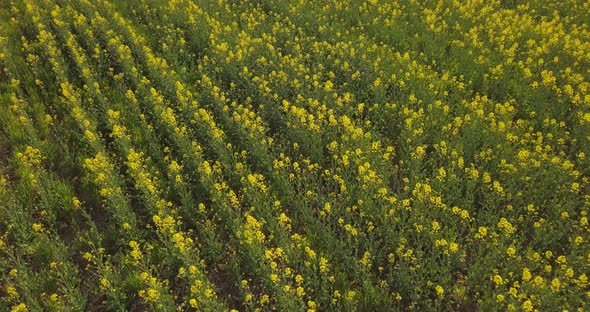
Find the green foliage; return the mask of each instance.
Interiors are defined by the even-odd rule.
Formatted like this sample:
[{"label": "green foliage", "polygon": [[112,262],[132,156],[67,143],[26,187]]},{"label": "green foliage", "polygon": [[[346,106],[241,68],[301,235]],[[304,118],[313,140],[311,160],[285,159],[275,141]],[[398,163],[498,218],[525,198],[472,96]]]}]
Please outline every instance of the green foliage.
[{"label": "green foliage", "polygon": [[542,311],[588,309],[590,260],[589,193],[590,109],[588,3],[581,1],[477,1],[228,1],[154,0],[108,1],[9,0],[0,6],[0,308],[15,311],[175,311],[249,311],[506,310]]}]

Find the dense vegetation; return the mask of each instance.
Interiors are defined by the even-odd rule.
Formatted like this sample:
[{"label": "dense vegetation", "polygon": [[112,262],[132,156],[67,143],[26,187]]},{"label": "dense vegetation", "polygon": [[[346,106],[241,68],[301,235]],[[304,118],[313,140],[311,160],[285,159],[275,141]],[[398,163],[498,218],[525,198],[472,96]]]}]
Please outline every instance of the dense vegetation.
[{"label": "dense vegetation", "polygon": [[88,0],[8,0],[0,2],[0,309],[16,311],[224,311],[313,311],[472,310],[574,311],[590,309],[590,230],[587,213],[590,206],[590,4],[584,0],[544,1],[372,0],[368,1]]}]

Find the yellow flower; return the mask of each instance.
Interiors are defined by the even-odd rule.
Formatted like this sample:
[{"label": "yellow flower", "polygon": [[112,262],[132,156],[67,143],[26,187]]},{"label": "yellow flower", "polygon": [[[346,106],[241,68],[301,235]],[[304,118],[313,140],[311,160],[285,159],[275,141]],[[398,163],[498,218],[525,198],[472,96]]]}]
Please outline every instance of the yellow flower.
[{"label": "yellow flower", "polygon": [[278,220],[279,224],[283,225],[288,224],[290,220],[286,215],[285,213],[281,213],[278,218]]},{"label": "yellow flower", "polygon": [[530,300],[526,300],[522,305],[522,306],[523,311],[530,312],[534,310],[533,305],[531,301]]},{"label": "yellow flower", "polygon": [[580,184],[576,182],[575,182],[573,183],[572,183],[571,187],[571,191],[574,192],[578,192],[580,188]]},{"label": "yellow flower", "polygon": [[113,125],[112,134],[111,132],[111,137],[118,138],[123,138],[125,135],[127,130],[125,126]]},{"label": "yellow flower", "polygon": [[351,291],[353,290],[349,291],[348,290],[346,297],[347,300],[350,301],[354,300],[354,299],[356,296],[356,291]]},{"label": "yellow flower", "polygon": [[211,175],[212,171],[212,170],[208,161],[203,161],[202,165],[204,173],[207,175]]},{"label": "yellow flower", "polygon": [[302,283],[303,282],[303,278],[302,276],[298,274],[297,276],[296,274],[295,281],[297,285],[298,283],[298,285]]},{"label": "yellow flower", "polygon": [[339,298],[342,296],[338,290],[335,290],[334,293],[334,298],[338,299]]},{"label": "yellow flower", "polygon": [[532,277],[532,276],[528,268],[524,268],[523,270],[522,277],[523,281],[530,281]]},{"label": "yellow flower", "polygon": [[149,288],[147,292],[146,300],[149,301],[155,301],[157,299],[158,295],[158,291],[156,289],[150,288]]},{"label": "yellow flower", "polygon": [[508,256],[513,257],[514,257],[516,253],[516,249],[515,248],[511,246],[512,247],[508,247],[507,250],[507,252]]},{"label": "yellow flower", "polygon": [[493,278],[494,283],[498,286],[502,284],[503,283],[503,279],[500,275],[496,274]]},{"label": "yellow flower", "polygon": [[561,288],[561,284],[558,278],[554,278],[551,283],[551,287],[553,291],[557,292]]},{"label": "yellow flower", "polygon": [[425,146],[424,145],[416,147],[415,152],[415,157],[413,158],[420,160],[418,159],[422,159],[426,151]]},{"label": "yellow flower", "polygon": [[34,223],[32,226],[33,231],[36,232],[41,232],[43,230],[43,226],[42,224]]},{"label": "yellow flower", "polygon": [[303,297],[305,295],[305,291],[303,287],[300,286],[296,288],[296,293],[299,297]]},{"label": "yellow flower", "polygon": [[513,297],[516,298],[518,293],[519,292],[515,289],[517,288],[512,287],[510,288],[508,293]]},{"label": "yellow flower", "polygon": [[545,271],[549,273],[550,272],[552,271],[552,266],[548,264],[549,265],[545,265],[545,268],[544,266]]},{"label": "yellow flower", "polygon": [[22,303],[16,305],[11,308],[11,312],[24,312],[28,311],[26,304]]},{"label": "yellow flower", "polygon": [[279,276],[276,274],[272,274],[271,273],[270,278],[273,282],[278,282],[279,280]]},{"label": "yellow flower", "polygon": [[432,228],[434,232],[435,230],[435,232],[439,230],[440,229],[440,225],[437,221],[433,221],[432,224]]},{"label": "yellow flower", "polygon": [[316,253],[311,248],[307,247],[306,246],[305,250],[309,257],[313,259],[316,257]]},{"label": "yellow flower", "polygon": [[83,258],[87,261],[91,261],[93,257],[91,253],[87,252],[83,255]]},{"label": "yellow flower", "polygon": [[394,264],[395,260],[395,254],[391,253],[389,253],[388,256],[388,261],[390,264]]},{"label": "yellow flower", "polygon": [[482,226],[481,225],[478,229],[478,233],[474,236],[479,239],[480,239],[484,238],[487,234],[487,228]]},{"label": "yellow flower", "polygon": [[435,288],[436,293],[439,298],[442,298],[444,295],[444,288],[442,286],[438,285]]},{"label": "yellow flower", "polygon": [[100,283],[100,288],[104,290],[108,289],[110,286],[110,285],[109,281],[105,278],[101,278]]},{"label": "yellow flower", "polygon": [[74,196],[72,199],[72,203],[75,208],[79,208],[80,207],[80,203],[81,203],[79,199],[78,198]]},{"label": "yellow flower", "polygon": [[[581,287],[585,287],[587,284],[589,279],[588,278],[586,275],[587,274],[581,274],[575,282],[577,285]],[[573,272],[572,273],[573,275]]]},{"label": "yellow flower", "polygon": [[133,260],[137,261],[142,258],[142,253],[140,249],[139,244],[135,241],[131,241],[130,240],[129,245],[132,249],[130,255],[135,259]]},{"label": "yellow flower", "polygon": [[324,86],[324,90],[327,91],[331,91],[333,88],[333,84],[332,82],[328,80],[328,82],[327,80]]},{"label": "yellow flower", "polygon": [[19,296],[17,291],[16,288],[15,288],[11,286],[6,286],[6,293],[8,294],[9,298],[14,299],[18,298],[18,296]]},{"label": "yellow flower", "polygon": [[[325,273],[325,272],[329,271],[328,262],[326,258],[322,257],[320,257],[319,268],[321,273]],[[367,252],[364,254],[366,255],[369,253]]]}]

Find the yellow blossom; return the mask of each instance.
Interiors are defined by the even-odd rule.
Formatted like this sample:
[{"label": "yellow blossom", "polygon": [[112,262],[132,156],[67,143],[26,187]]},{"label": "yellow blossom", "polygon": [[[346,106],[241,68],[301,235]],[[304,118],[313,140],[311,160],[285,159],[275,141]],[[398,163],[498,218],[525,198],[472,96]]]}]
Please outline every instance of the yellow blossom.
[{"label": "yellow blossom", "polygon": [[438,284],[435,288],[436,293],[439,298],[442,298],[444,296],[444,292],[445,292],[443,287],[439,285]]},{"label": "yellow blossom", "polygon": [[33,231],[36,232],[42,232],[43,230],[43,225],[38,223],[34,223],[32,226]]},{"label": "yellow blossom", "polygon": [[12,306],[11,311],[12,312],[24,312],[28,311],[26,304],[22,303],[20,303],[20,304]]}]

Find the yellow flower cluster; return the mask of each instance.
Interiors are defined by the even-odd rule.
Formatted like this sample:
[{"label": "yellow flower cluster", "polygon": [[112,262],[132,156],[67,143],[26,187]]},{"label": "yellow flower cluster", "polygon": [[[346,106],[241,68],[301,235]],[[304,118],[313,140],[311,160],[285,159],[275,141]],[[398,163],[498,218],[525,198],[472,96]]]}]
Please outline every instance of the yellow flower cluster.
[{"label": "yellow flower cluster", "polygon": [[[11,213],[0,227],[6,230],[0,248],[18,256],[0,260],[0,266],[10,267],[36,258],[36,246],[52,246],[49,285],[59,271],[65,248],[54,229],[75,229],[88,248],[79,251],[88,272],[98,276],[86,282],[100,292],[109,308],[124,309],[131,298],[121,287],[138,278],[142,284],[138,295],[149,310],[365,310],[369,309],[438,310],[475,305],[480,309],[525,310],[587,308],[588,230],[587,209],[590,203],[587,153],[590,129],[587,28],[582,17],[590,5],[579,1],[513,3],[504,1],[377,1],[283,2],[271,9],[252,2],[139,1],[135,6],[104,0],[57,4],[24,0],[15,2],[0,30],[0,61],[5,69],[1,87],[6,90],[1,141],[14,147],[15,161],[0,164],[10,183],[1,183],[0,199],[12,207],[25,201],[34,213],[23,218]],[[81,292],[71,290],[81,277],[71,273],[58,291],[43,290],[32,295],[50,308],[69,304]],[[37,308],[17,295],[28,281],[25,274],[4,286],[12,310]],[[95,217],[102,213],[116,226],[105,228]],[[51,146],[70,142],[61,158]],[[79,166],[83,169],[84,183],[76,184]],[[31,231],[33,243],[22,238]],[[76,208],[62,213],[63,205]]]}]

